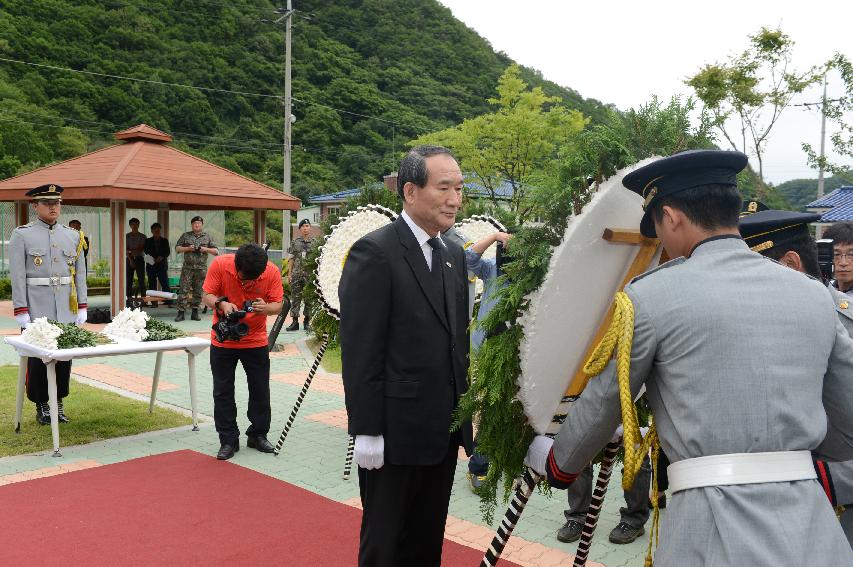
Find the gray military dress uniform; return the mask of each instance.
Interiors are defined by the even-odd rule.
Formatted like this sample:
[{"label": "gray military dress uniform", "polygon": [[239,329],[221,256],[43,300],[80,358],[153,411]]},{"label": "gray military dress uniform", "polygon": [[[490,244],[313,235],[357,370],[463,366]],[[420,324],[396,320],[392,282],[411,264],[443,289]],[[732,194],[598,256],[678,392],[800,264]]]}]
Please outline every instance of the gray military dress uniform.
[{"label": "gray military dress uniform", "polygon": [[[689,259],[678,259],[633,280],[625,289],[635,309],[630,375],[632,395],[636,396],[644,384],[663,450],[673,463],[690,458],[736,453],[812,451],[830,460],[849,460],[853,455],[853,345],[837,318],[831,297],[823,284],[754,253],[739,238],[717,237],[698,244]],[[853,555],[824,492],[815,479],[794,481],[694,488],[674,493],[662,521],[660,544],[654,561],[657,566],[795,565],[830,566],[853,564]],[[603,374],[591,380],[565,421],[553,445],[554,461],[561,471],[577,474],[609,440],[621,418],[615,363],[611,362]],[[806,334],[791,333],[791,329],[804,329]]]},{"label": "gray military dress uniform", "polygon": [[[82,251],[77,254],[81,233],[57,222],[52,227],[39,218],[27,224],[16,228],[11,235],[9,257],[14,315],[29,313],[31,320],[43,317],[63,323],[74,323],[77,315],[71,311],[72,286],[71,281],[71,268],[76,269],[74,278],[78,309],[87,309],[87,294],[85,257]],[[30,358],[28,363],[27,390],[28,398],[37,403],[48,402],[46,368],[40,359]],[[70,362],[57,364],[57,382],[58,398],[68,396]]]}]

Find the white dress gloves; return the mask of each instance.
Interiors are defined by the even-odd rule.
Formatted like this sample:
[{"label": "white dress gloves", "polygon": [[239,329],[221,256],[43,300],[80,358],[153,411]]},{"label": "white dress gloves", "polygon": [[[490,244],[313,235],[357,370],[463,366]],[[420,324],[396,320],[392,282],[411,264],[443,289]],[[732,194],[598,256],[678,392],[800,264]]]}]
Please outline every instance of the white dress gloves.
[{"label": "white dress gloves", "polygon": [[543,435],[537,435],[533,440],[524,459],[524,464],[540,475],[544,475],[546,470],[546,462],[554,442],[553,438]]},{"label": "white dress gloves", "polygon": [[78,309],[78,312],[76,316],[75,323],[77,326],[81,325],[87,321],[87,309]]},{"label": "white dress gloves", "polygon": [[381,435],[376,436],[360,435],[356,435],[354,443],[354,448],[353,457],[356,464],[360,467],[369,470],[381,468],[384,464],[384,437]]},{"label": "white dress gloves", "polygon": [[29,313],[23,313],[15,316],[14,318],[21,328],[25,328],[31,321]]}]

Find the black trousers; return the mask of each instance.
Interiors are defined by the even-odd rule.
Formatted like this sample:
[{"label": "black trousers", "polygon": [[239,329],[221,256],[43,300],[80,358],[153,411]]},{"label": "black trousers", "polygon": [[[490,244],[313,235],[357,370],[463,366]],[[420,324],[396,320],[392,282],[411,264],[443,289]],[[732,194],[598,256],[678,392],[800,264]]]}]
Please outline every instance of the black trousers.
[{"label": "black trousers", "polygon": [[440,464],[429,466],[408,466],[388,464],[377,470],[358,469],[361,500],[363,508],[358,565],[362,567],[440,566],[446,519],[457,459],[459,443],[458,436],[453,434],[446,455]]},{"label": "black trousers", "polygon": [[170,289],[168,279],[168,267],[166,261],[165,261],[151,265],[146,265],[146,268],[148,283],[151,289],[155,289],[156,284],[159,280],[161,291],[166,292],[170,292]]},{"label": "black trousers", "polygon": [[271,414],[269,381],[270,371],[269,353],[267,347],[247,348],[227,348],[210,345],[210,361],[213,380],[214,414],[215,426],[222,444],[238,444],[240,433],[237,423],[237,411],[234,393],[235,389],[235,374],[237,362],[241,363],[246,374],[249,394],[247,416],[251,424],[245,433],[250,436],[267,435],[270,427]]},{"label": "black trousers", "polygon": [[[26,391],[28,399],[36,403],[44,403],[49,401],[47,381],[47,369],[46,365],[40,358],[30,357],[27,362],[26,387]],[[57,391],[57,398],[60,399],[67,397],[69,393],[69,389],[71,368],[71,361],[59,361],[55,363]]]},{"label": "black trousers", "polygon": [[133,290],[134,272],[138,282],[139,295],[144,296],[146,291],[145,274],[145,264],[143,256],[139,256],[134,258],[132,262],[129,258],[126,263],[127,278],[126,285],[126,295],[128,299],[134,296]]}]

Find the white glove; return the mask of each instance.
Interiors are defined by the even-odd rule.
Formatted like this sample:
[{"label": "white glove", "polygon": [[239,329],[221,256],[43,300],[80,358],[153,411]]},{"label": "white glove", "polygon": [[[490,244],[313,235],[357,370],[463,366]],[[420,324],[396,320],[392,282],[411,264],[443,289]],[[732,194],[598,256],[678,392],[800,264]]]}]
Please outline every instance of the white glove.
[{"label": "white glove", "polygon": [[23,313],[15,316],[14,318],[21,328],[25,328],[31,321],[29,313]]},{"label": "white glove", "polygon": [[620,441],[623,436],[623,425],[620,423],[616,430],[614,432],[612,437],[611,438],[610,442],[612,443],[616,443]]},{"label": "white glove", "polygon": [[87,321],[87,309],[83,308],[85,309],[78,309],[78,312],[76,316],[75,323],[77,326],[81,325]]},{"label": "white glove", "polygon": [[543,435],[537,435],[532,442],[525,457],[524,464],[540,475],[544,475],[546,470],[546,462],[554,442],[553,438]]},{"label": "white glove", "polygon": [[360,467],[369,470],[381,468],[384,464],[384,437],[381,435],[376,436],[360,435],[356,435],[354,443],[354,448],[353,457],[356,464]]}]

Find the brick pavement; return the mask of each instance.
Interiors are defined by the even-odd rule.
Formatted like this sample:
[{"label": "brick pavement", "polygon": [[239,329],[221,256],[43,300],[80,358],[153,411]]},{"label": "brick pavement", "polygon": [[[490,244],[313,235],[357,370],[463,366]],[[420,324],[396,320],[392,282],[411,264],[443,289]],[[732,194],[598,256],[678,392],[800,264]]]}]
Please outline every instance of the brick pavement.
[{"label": "brick pavement", "polygon": [[[233,462],[350,505],[358,505],[358,487],[356,474],[344,482],[342,475],[347,445],[343,391],[339,375],[321,372],[316,377],[279,457],[245,449],[236,455]],[[212,386],[207,351],[198,357],[198,399],[203,421],[197,433],[185,427],[63,448],[63,462],[50,457],[50,431],[43,427],[45,451],[34,454],[0,458],[0,485],[92,466],[97,466],[179,449],[190,449],[212,455],[218,448],[218,439],[212,423]],[[554,534],[564,522],[565,494],[556,490],[551,498],[538,493],[532,497],[506,551],[506,557],[522,565],[536,567],[570,564],[576,545],[558,542]],[[271,357],[271,394],[273,418],[269,439],[275,443],[300,390],[313,358],[302,341],[306,336],[302,331],[289,333],[282,331],[278,342],[286,347]],[[87,377],[88,384],[106,383],[133,396],[149,394],[155,355],[129,355],[82,361],[74,365],[73,372]],[[614,475],[590,555],[590,565],[613,567],[642,566],[648,538],[644,536],[631,544],[621,546],[608,543],[607,534],[618,523],[621,498],[620,475]],[[467,489],[466,461],[459,460],[448,518],[447,537],[462,544],[484,549],[492,537],[493,529],[482,522],[479,499]],[[186,356],[165,356],[163,362],[157,402],[190,409]],[[242,369],[238,369],[236,393],[239,425],[243,431],[248,424],[245,414],[247,395]],[[190,333],[207,336],[211,317],[207,313],[200,322],[186,321],[177,325]],[[8,302],[0,302],[0,330],[15,329]],[[0,364],[17,364],[18,356],[3,343],[0,347]],[[162,306],[148,312],[169,322],[176,312]],[[111,372],[115,377],[134,378],[124,383],[108,377]],[[91,304],[106,303],[107,298],[92,298]],[[503,507],[499,506],[497,522],[503,514]]]}]

